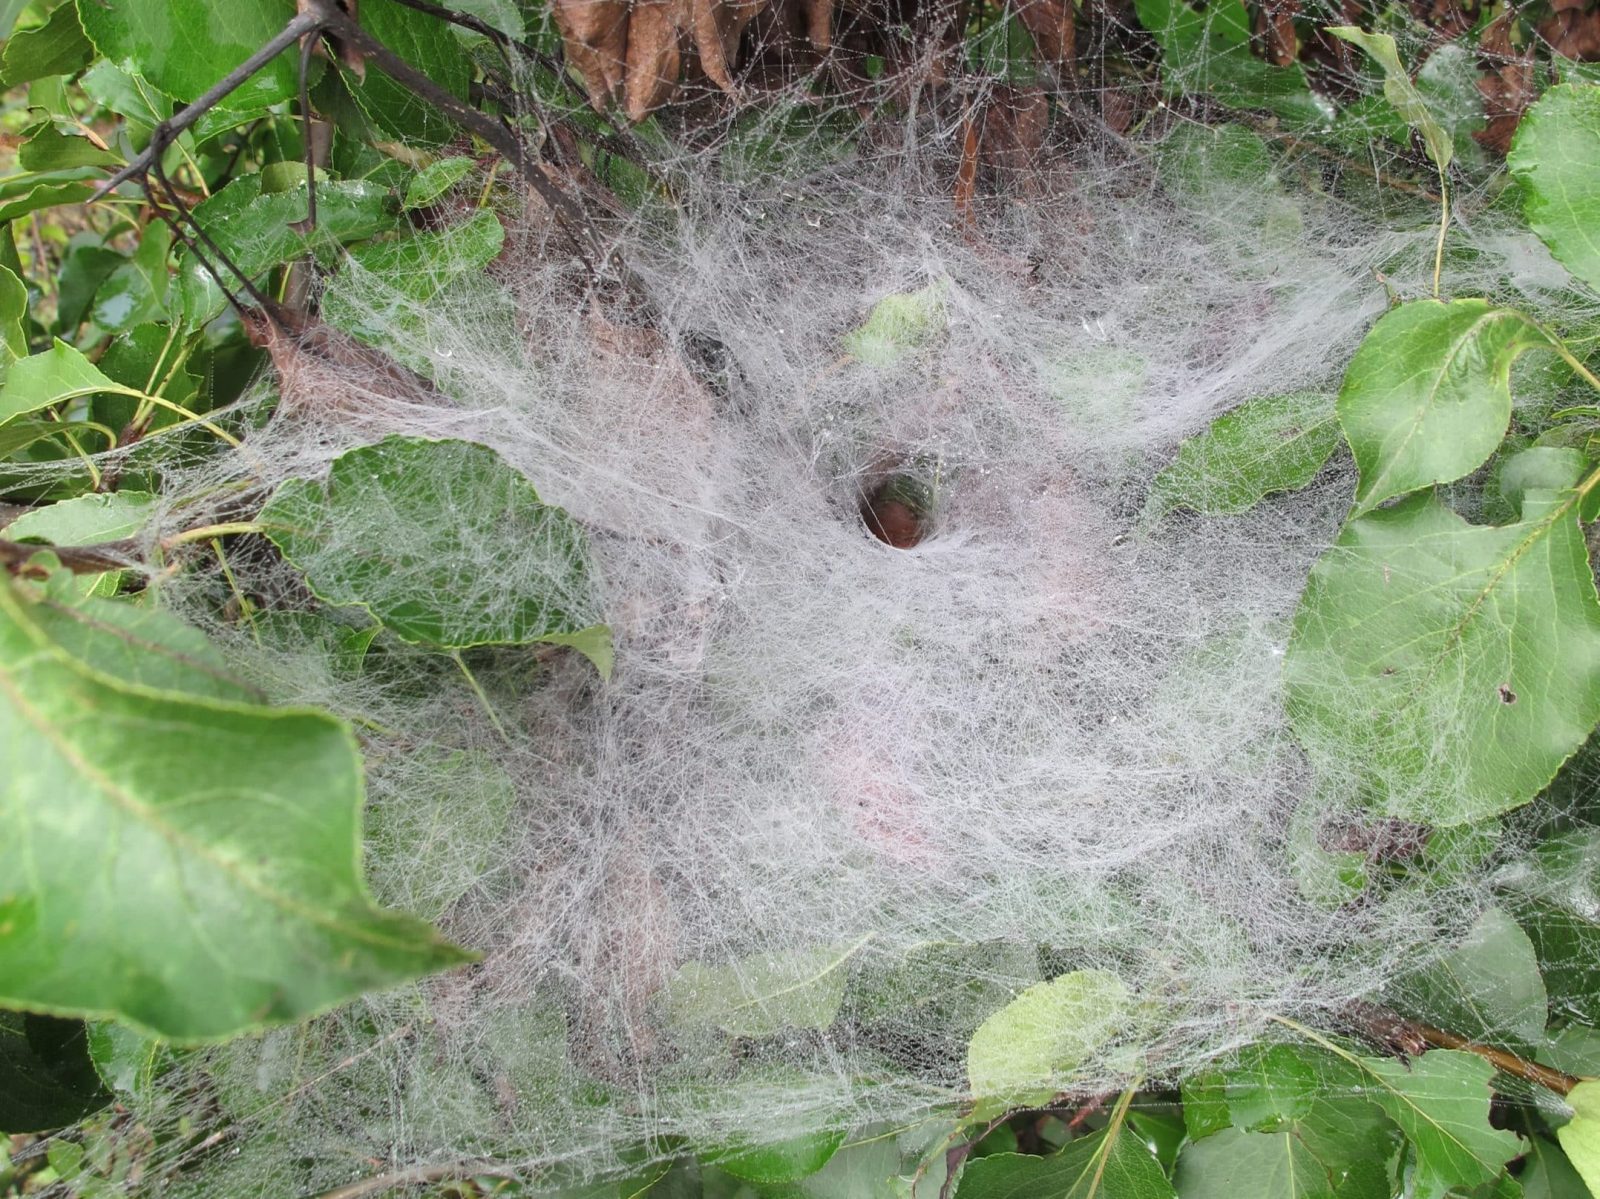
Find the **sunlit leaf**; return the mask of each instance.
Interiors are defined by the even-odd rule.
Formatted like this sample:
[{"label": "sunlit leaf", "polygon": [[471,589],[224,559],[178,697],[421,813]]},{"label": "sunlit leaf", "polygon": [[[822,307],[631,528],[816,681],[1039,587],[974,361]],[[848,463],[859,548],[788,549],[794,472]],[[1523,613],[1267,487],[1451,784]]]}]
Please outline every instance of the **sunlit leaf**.
[{"label": "sunlit leaf", "polygon": [[79,600],[53,578],[45,583],[0,582],[0,803],[9,836],[0,841],[0,1002],[61,1014],[116,1017],[173,1039],[211,1038],[305,1017],[360,993],[459,963],[468,957],[419,921],[376,908],[367,894],[358,866],[362,793],[360,760],[349,728],[325,714],[219,700],[216,675],[164,649],[172,640],[157,635],[149,652],[122,625],[129,605],[107,600]]},{"label": "sunlit leaf", "polygon": [[1390,311],[1370,331],[1348,367],[1337,405],[1338,417],[1361,473],[1353,513],[1358,515],[1395,496],[1466,475],[1487,460],[1506,433],[1511,411],[1509,374],[1512,363],[1525,350],[1548,342],[1523,314],[1478,300],[1439,301],[1419,300]]},{"label": "sunlit leaf", "polygon": [[1078,970],[1029,987],[1005,1007],[988,1018],[975,1032],[968,1047],[968,1081],[974,1097],[1001,1098],[1050,1090],[1056,1079],[1077,1067],[1128,1029],[1134,1004],[1120,977],[1106,970]]},{"label": "sunlit leaf", "polygon": [[1536,491],[1525,500],[1523,521],[1502,527],[1473,526],[1426,493],[1351,521],[1311,572],[1296,618],[1285,665],[1293,725],[1313,753],[1357,772],[1384,814],[1435,825],[1468,824],[1531,800],[1586,738],[1600,716],[1600,607],[1576,513],[1576,497]]}]

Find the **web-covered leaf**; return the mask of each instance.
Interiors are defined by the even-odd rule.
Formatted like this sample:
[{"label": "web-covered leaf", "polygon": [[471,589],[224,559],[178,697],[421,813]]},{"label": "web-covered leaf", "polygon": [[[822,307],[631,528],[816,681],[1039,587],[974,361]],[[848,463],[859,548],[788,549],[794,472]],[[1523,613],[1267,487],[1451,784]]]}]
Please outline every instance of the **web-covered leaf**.
[{"label": "web-covered leaf", "polygon": [[304,571],[311,588],[328,603],[366,607],[390,632],[411,643],[446,650],[540,642],[577,647],[606,675],[612,662],[609,635],[594,615],[594,596],[585,533],[565,511],[542,502],[532,484],[488,447],[466,442],[396,436],[340,455],[325,481],[288,480],[260,513],[259,523],[285,556]]},{"label": "web-covered leaf", "polygon": [[1141,519],[1149,522],[1174,509],[1187,508],[1208,515],[1244,513],[1270,494],[1299,489],[1312,481],[1338,446],[1339,434],[1331,397],[1315,392],[1254,399],[1213,422],[1205,431],[1185,441],[1174,461],[1157,475]]},{"label": "web-covered leaf", "polygon": [[1044,1156],[1021,1154],[990,1154],[971,1161],[965,1166],[955,1193],[958,1199],[1028,1199],[1047,1195],[1064,1199],[1176,1199],[1177,1194],[1155,1157],[1135,1133],[1123,1124],[1072,1140],[1058,1152]]}]

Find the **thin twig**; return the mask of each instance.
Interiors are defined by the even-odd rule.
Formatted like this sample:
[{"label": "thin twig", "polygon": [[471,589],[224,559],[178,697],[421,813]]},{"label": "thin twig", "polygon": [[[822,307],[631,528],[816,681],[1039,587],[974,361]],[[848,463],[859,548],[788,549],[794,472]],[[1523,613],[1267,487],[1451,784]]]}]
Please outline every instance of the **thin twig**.
[{"label": "thin twig", "polygon": [[1509,1051],[1475,1042],[1466,1037],[1413,1020],[1376,1004],[1356,1003],[1345,1010],[1347,1015],[1358,1031],[1374,1042],[1389,1048],[1415,1053],[1419,1048],[1432,1047],[1468,1052],[1486,1060],[1503,1072],[1565,1096],[1582,1080],[1575,1076],[1521,1057]]},{"label": "thin twig", "polygon": [[296,14],[281,31],[200,97],[173,116],[157,125],[145,150],[96,188],[90,199],[102,200],[123,183],[146,176],[172,142],[285,49],[322,28],[324,19],[320,13],[308,10]]},{"label": "thin twig", "polygon": [[0,566],[13,575],[27,572],[31,560],[40,553],[54,554],[64,568],[75,574],[96,574],[114,570],[142,568],[138,558],[139,545],[130,539],[77,547],[26,543],[0,538]]},{"label": "thin twig", "polygon": [[397,56],[344,13],[331,6],[330,0],[308,0],[308,7],[320,17],[320,26],[374,62],[390,79],[411,90],[457,124],[486,141],[508,160],[549,207],[557,222],[573,242],[593,278],[598,276],[599,266],[609,258],[583,209],[545,175],[536,162],[531,161],[523,142],[509,127],[478,111]]}]

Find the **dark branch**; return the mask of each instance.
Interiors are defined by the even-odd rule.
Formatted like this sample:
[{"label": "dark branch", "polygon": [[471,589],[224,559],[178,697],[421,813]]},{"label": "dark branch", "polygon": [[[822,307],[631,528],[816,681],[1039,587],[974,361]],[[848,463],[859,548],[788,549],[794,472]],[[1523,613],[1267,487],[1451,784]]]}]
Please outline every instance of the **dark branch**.
[{"label": "dark branch", "polygon": [[463,128],[485,140],[512,163],[525,180],[546,203],[594,276],[608,256],[585,213],[568,195],[548,179],[528,155],[526,146],[510,128],[477,110],[418,71],[361,28],[351,17],[331,7],[328,0],[311,0],[308,6],[320,16],[322,27],[374,62],[391,79],[412,91]]},{"label": "dark branch", "polygon": [[13,574],[24,573],[30,560],[39,553],[52,553],[65,568],[75,574],[102,573],[108,571],[142,567],[137,556],[139,547],[131,539],[78,547],[23,543],[0,538],[0,566]]},{"label": "dark branch", "polygon": [[175,139],[279,54],[302,38],[319,30],[323,24],[323,17],[316,12],[300,12],[275,36],[205,93],[172,117],[157,126],[146,149],[97,188],[90,199],[101,200],[126,181],[143,178]]}]

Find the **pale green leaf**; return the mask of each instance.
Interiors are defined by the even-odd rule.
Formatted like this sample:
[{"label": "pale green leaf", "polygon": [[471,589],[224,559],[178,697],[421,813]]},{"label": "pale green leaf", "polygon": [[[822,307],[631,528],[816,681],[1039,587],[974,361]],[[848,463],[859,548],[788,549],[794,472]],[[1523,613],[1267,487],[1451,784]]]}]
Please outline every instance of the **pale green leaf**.
[{"label": "pale green leaf", "polygon": [[213,1038],[309,1016],[359,994],[462,962],[469,956],[440,939],[426,924],[373,906],[359,870],[361,763],[349,728],[325,714],[218,700],[213,675],[168,652],[153,672],[135,663],[134,647],[111,612],[129,605],[92,599],[65,611],[60,587],[0,581],[0,807],[9,835],[0,841],[0,1002],[63,1014],[116,1018],[175,1040]]},{"label": "pale green leaf", "polygon": [[325,481],[290,480],[282,484],[257,519],[285,557],[305,572],[310,587],[329,604],[365,607],[385,627],[407,642],[451,651],[481,645],[564,644],[579,649],[604,671],[610,666],[610,640],[596,616],[585,532],[565,511],[542,502],[532,484],[490,448],[472,443],[396,436],[340,455]]},{"label": "pale green leaf", "polygon": [[713,1027],[735,1036],[767,1036],[786,1028],[826,1029],[833,1024],[842,1005],[847,978],[847,966],[859,948],[859,944],[840,949],[822,948],[750,957],[726,966],[708,966],[691,960],[679,969],[665,987],[665,1002],[672,1022],[685,1027]]},{"label": "pale green leaf", "polygon": [[1571,1121],[1556,1130],[1556,1136],[1569,1161],[1593,1194],[1600,1194],[1600,1081],[1589,1080],[1578,1084],[1565,1098],[1574,1113]]},{"label": "pale green leaf", "polygon": [[1284,670],[1295,731],[1314,757],[1343,772],[1355,771],[1385,814],[1433,825],[1465,824],[1517,807],[1542,789],[1600,719],[1600,608],[1576,511],[1576,492],[1563,499],[1537,491],[1524,504],[1524,520],[1504,527],[1473,526],[1426,493],[1352,521],[1312,570],[1295,619]]},{"label": "pale green leaf", "polygon": [[1466,475],[1483,463],[1504,438],[1511,414],[1509,374],[1512,363],[1525,350],[1548,342],[1522,314],[1475,299],[1447,303],[1421,299],[1388,312],[1369,332],[1348,367],[1337,405],[1338,417],[1361,473],[1353,514],[1358,515],[1395,496]]},{"label": "pale green leaf", "polygon": [[79,397],[105,392],[125,393],[129,391],[104,374],[80,352],[58,338],[50,349],[13,362],[0,393],[0,424],[19,416]]},{"label": "pale green leaf", "polygon": [[403,204],[406,209],[414,209],[426,207],[444,195],[473,169],[476,160],[466,156],[453,156],[439,159],[419,171],[407,184]]},{"label": "pale green leaf", "polygon": [[1391,35],[1365,32],[1354,26],[1329,27],[1327,32],[1361,48],[1385,71],[1384,94],[1394,108],[1422,137],[1429,158],[1443,172],[1453,159],[1454,145],[1450,132],[1441,122],[1425,96],[1419,91],[1400,61],[1395,41]]},{"label": "pale green leaf", "polygon": [[1506,161],[1522,187],[1526,220],[1555,256],[1574,276],[1600,292],[1600,168],[1600,84],[1565,84],[1550,88],[1522,118]]},{"label": "pale green leaf", "polygon": [[1179,1156],[1173,1181],[1183,1199],[1334,1199],[1336,1179],[1292,1128],[1271,1132],[1252,1132],[1231,1128],[1185,1147]]},{"label": "pale green leaf", "polygon": [[974,1097],[1001,1098],[1051,1090],[1056,1082],[1128,1030],[1132,1018],[1133,1000],[1118,975],[1104,970],[1077,970],[1029,987],[1007,1005],[984,1021],[973,1035],[968,1048],[968,1081]]},{"label": "pale green leaf", "polygon": [[1527,935],[1504,910],[1494,907],[1486,909],[1461,941],[1447,949],[1425,967],[1396,983],[1392,992],[1405,1013],[1478,1042],[1500,1045],[1532,1045],[1542,1040],[1547,1017],[1548,999],[1533,946]]},{"label": "pale green leaf", "polygon": [[946,327],[946,286],[943,281],[936,281],[916,291],[887,295],[877,302],[862,325],[844,336],[844,349],[858,360],[872,366],[885,367],[930,344]]}]

